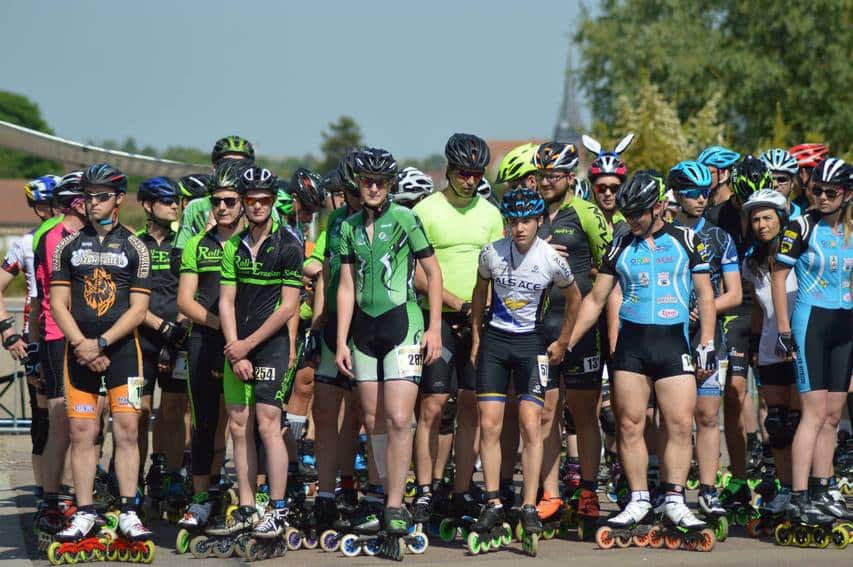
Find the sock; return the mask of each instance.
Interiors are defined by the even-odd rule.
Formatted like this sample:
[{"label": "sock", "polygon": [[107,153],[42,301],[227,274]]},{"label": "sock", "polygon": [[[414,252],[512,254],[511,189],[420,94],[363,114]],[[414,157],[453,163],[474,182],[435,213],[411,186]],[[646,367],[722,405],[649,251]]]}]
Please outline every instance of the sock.
[{"label": "sock", "polygon": [[269,502],[271,503],[271,507],[275,510],[282,510],[286,508],[286,500],[284,499],[273,499]]},{"label": "sock", "polygon": [[716,490],[714,486],[710,485],[700,484],[699,491],[700,495],[716,495]]},{"label": "sock", "polygon": [[643,501],[650,502],[650,495],[648,491],[631,491],[631,501]]}]

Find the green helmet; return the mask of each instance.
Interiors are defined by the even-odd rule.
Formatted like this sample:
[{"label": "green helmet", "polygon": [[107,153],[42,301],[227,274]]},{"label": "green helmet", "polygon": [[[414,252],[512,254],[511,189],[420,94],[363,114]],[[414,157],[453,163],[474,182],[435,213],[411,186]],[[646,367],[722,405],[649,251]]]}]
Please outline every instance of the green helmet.
[{"label": "green helmet", "polygon": [[285,217],[291,216],[294,212],[294,203],[292,195],[287,191],[286,187],[287,183],[279,181],[277,185],[278,185],[275,207],[279,214]]},{"label": "green helmet", "polygon": [[211,154],[211,162],[215,165],[221,160],[224,155],[229,154],[234,154],[242,156],[250,160],[255,160],[255,153],[251,142],[239,136],[231,135],[219,139],[215,144]]},{"label": "green helmet", "polygon": [[216,166],[212,181],[211,191],[215,191],[218,188],[227,188],[237,191],[239,187],[241,177],[250,162],[243,160],[235,160],[227,159],[219,162]]},{"label": "green helmet", "polygon": [[538,145],[533,143],[527,143],[518,146],[510,150],[503,158],[500,163],[496,183],[505,183],[519,180],[536,171],[533,161]]}]

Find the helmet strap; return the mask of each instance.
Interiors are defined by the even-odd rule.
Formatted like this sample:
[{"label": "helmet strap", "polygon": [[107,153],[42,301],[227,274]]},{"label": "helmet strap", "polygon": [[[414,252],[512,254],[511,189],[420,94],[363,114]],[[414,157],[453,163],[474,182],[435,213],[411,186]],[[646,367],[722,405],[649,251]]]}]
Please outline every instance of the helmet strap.
[{"label": "helmet strap", "polygon": [[446,175],[446,179],[448,183],[448,187],[457,199],[463,201],[467,200],[469,202],[473,200],[478,194],[476,190],[469,196],[460,193],[455,186],[454,182],[451,179],[451,175]]}]

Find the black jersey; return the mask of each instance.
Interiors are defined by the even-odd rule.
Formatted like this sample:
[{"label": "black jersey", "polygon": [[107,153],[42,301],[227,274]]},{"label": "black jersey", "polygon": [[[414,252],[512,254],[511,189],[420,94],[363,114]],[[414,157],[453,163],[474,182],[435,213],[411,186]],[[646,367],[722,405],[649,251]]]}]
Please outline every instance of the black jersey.
[{"label": "black jersey", "polygon": [[155,238],[149,234],[146,229],[138,232],[137,236],[148,249],[151,263],[150,296],[149,311],[165,320],[174,322],[178,316],[177,299],[177,293],[180,263],[180,251],[172,246],[176,233],[170,232],[159,245]]},{"label": "black jersey", "polygon": [[214,315],[218,315],[220,288],[220,273],[223,254],[223,247],[217,236],[216,227],[208,231],[194,236],[187,242],[183,250],[180,269],[180,273],[193,273],[197,275],[197,287],[195,299],[201,306]]}]

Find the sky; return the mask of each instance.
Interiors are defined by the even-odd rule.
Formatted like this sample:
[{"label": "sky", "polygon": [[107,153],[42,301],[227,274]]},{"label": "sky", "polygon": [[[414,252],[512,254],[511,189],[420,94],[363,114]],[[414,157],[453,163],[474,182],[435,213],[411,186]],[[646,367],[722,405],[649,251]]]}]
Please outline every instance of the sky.
[{"label": "sky", "polygon": [[341,115],[351,115],[361,127],[366,144],[388,148],[400,158],[422,158],[442,151],[446,139],[454,132],[471,132],[488,139],[520,139],[551,136],[561,104],[566,57],[582,8],[578,1],[541,0],[535,3],[501,0],[359,1],[144,1],[77,0],[68,2],[11,0],[0,4],[0,19],[5,22],[0,38],[0,89],[20,93],[37,103],[56,135],[78,141],[122,140],[132,136],[140,147],[192,146],[207,150],[218,137],[234,133],[251,139],[260,154],[271,156],[320,154],[321,132]]}]

